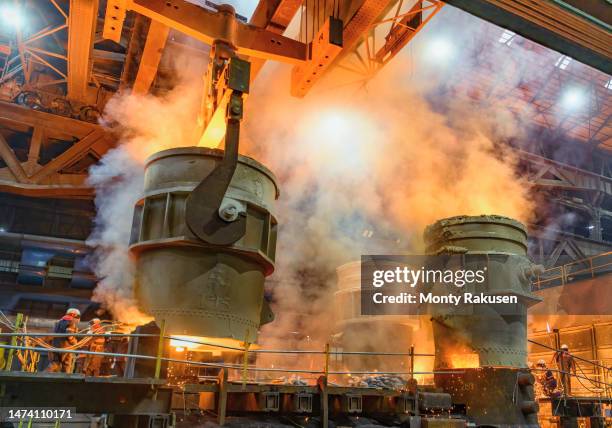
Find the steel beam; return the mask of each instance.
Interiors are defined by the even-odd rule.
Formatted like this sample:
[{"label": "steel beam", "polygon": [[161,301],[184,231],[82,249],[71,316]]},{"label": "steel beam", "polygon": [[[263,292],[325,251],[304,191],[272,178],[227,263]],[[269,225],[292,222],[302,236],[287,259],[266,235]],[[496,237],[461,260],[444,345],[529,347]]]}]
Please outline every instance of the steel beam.
[{"label": "steel beam", "polygon": [[88,152],[92,150],[98,153],[104,153],[110,146],[105,132],[101,130],[96,130],[86,136],[72,146],[60,155],[45,165],[29,178],[35,183],[41,183],[44,179],[77,161],[87,154]]},{"label": "steel beam", "polygon": [[28,157],[27,161],[24,165],[24,168],[28,176],[30,176],[35,172],[38,167],[38,163],[40,155],[40,151],[44,141],[46,141],[46,138],[43,127],[35,127],[33,131],[28,153]]},{"label": "steel beam", "polygon": [[35,127],[33,131],[28,154],[28,163],[35,164],[37,163],[40,155],[40,150],[44,140],[45,140],[44,130],[40,127]]},{"label": "steel beam", "polygon": [[129,86],[136,80],[136,76],[138,72],[140,58],[144,49],[151,20],[148,18],[139,14],[136,14],[133,21],[128,44],[127,47],[126,57],[121,75],[121,86]]},{"label": "steel beam", "polygon": [[[364,0],[354,14],[344,24],[344,28],[342,34],[342,45],[341,49],[337,51],[330,47],[330,43],[323,44],[323,49],[317,49],[321,43],[321,31],[314,39],[312,45],[312,54],[307,63],[300,65],[296,65],[292,71],[292,84],[291,91],[292,95],[301,97],[305,96],[308,91],[322,76],[325,72],[317,70],[327,68],[336,57],[355,48],[359,42],[371,29],[375,22],[387,9],[392,0]],[[327,51],[332,52],[329,55]]]},{"label": "steel beam", "polygon": [[[478,17],[510,30],[518,34],[602,71],[608,74],[612,74],[612,28],[609,23],[609,6],[607,6],[608,16],[593,16],[576,6],[571,7],[565,2],[557,0],[446,0],[446,3],[459,8]],[[593,13],[600,9],[588,9]],[[595,2],[580,2],[585,4]]]},{"label": "steel beam", "polygon": [[3,387],[4,394],[0,397],[0,405],[4,407],[20,408],[29,407],[76,408],[77,413],[116,414],[126,415],[147,414],[169,414],[171,409],[172,388],[161,386],[161,381],[156,381],[152,379],[133,379],[94,377],[87,377],[76,374],[70,375],[53,373],[0,372],[0,383]]},{"label": "steel beam", "polygon": [[125,62],[126,54],[118,52],[115,52],[98,49],[93,49],[92,54],[93,59],[99,61],[119,62],[121,63]]},{"label": "steel beam", "polygon": [[0,133],[0,156],[3,160],[17,181],[21,183],[28,183],[29,181],[28,177],[20,162],[16,157],[14,152],[2,135]]},{"label": "steel beam", "polygon": [[283,34],[303,2],[303,0],[265,0],[259,2],[249,22],[251,25],[269,30],[278,34]]},{"label": "steel beam", "polygon": [[[599,192],[612,196],[612,178],[548,159],[544,157],[527,152],[518,150],[517,153],[520,159],[527,162],[536,168],[535,173],[528,178],[531,183],[539,187],[575,191]],[[544,177],[549,175],[549,179]]]},{"label": "steel beam", "polygon": [[320,77],[329,67],[342,51],[343,47],[342,34],[342,21],[330,17],[322,26],[311,44],[311,57],[306,63],[296,66],[292,69],[291,80],[291,95],[298,97],[304,97]]},{"label": "steel beam", "polygon": [[[540,254],[530,254],[537,262],[546,266],[553,266],[559,257],[564,251],[568,254],[575,260],[603,253],[610,250],[610,243],[592,239],[555,229],[541,227],[533,225],[529,225],[529,231],[530,239],[533,243],[534,252],[540,246]],[[549,251],[544,251],[545,247]],[[549,244],[554,243],[554,245]]]},{"label": "steel beam", "polygon": [[[16,245],[22,247],[33,247],[67,253],[88,253],[94,248],[87,245],[86,241],[74,239],[61,238],[50,236],[35,235],[24,233],[0,232],[0,241],[12,245]],[[40,210],[40,204],[35,204],[23,203],[20,207],[28,208],[34,211]],[[72,215],[79,215],[84,216],[85,214],[78,212]],[[92,215],[90,212],[88,215]]]},{"label": "steel beam", "polygon": [[160,60],[165,46],[169,31],[169,27],[153,19],[150,24],[147,37],[141,59],[139,67],[133,87],[133,92],[137,94],[147,94],[156,76]]},{"label": "steel beam", "polygon": [[87,91],[91,68],[91,56],[98,10],[98,0],[70,0],[70,7],[68,19],[68,62],[67,85],[67,98],[85,103],[87,96]]},{"label": "steel beam", "polygon": [[[302,4],[303,0],[270,0],[268,1],[260,1],[249,22],[251,25],[268,30],[277,34],[283,34]],[[256,58],[251,59],[251,81],[253,81],[265,63],[265,59]]]},{"label": "steel beam", "polygon": [[443,3],[432,0],[428,2],[429,12],[425,18],[423,8],[426,7],[424,0],[419,0],[413,6],[401,19],[394,21],[392,26],[385,38],[385,44],[375,52],[374,58],[381,66],[387,63],[409,43],[412,39],[443,6]]},{"label": "steel beam", "polygon": [[[64,117],[33,110],[10,103],[0,102],[0,126],[25,132],[33,128],[27,162],[22,164],[14,155],[12,150],[4,140],[0,141],[0,155],[6,157],[8,170],[0,170],[0,191],[32,197],[91,198],[94,190],[87,183],[87,175],[79,173],[61,174],[60,170],[73,164],[89,154],[99,158],[114,145],[114,140],[109,131],[101,126]],[[56,138],[67,141],[80,139],[68,149],[42,167],[38,163],[41,146],[45,138]]]},{"label": "steel beam", "polygon": [[103,38],[112,40],[117,43],[120,43],[121,39],[123,24],[126,16],[128,0],[107,0],[107,4],[104,24],[103,33]]},{"label": "steel beam", "polygon": [[343,36],[344,48],[345,51],[349,51],[356,47],[358,43],[364,35],[372,26],[375,22],[387,9],[392,2],[389,0],[364,0],[360,7],[352,17],[345,24]]},{"label": "steel beam", "polygon": [[586,256],[581,249],[574,240],[568,239],[567,238],[558,242],[557,244],[549,255],[546,261],[545,267],[551,267],[556,265],[562,253],[564,252],[570,256],[574,260],[581,260],[587,257]]},{"label": "steel beam", "polygon": [[95,130],[103,129],[101,126],[94,124],[56,115],[34,110],[11,103],[0,101],[0,122],[4,122],[8,124],[15,124],[19,126],[26,125],[29,127],[43,127],[47,136],[51,138],[70,139],[71,137],[82,138],[89,134]]},{"label": "steel beam", "polygon": [[238,54],[259,58],[275,60],[292,64],[298,64],[307,59],[307,47],[304,43],[282,36],[270,31],[245,24],[223,13],[215,13],[183,0],[134,0],[128,5],[130,9],[210,45],[216,40],[226,40],[235,46]]},{"label": "steel beam", "polygon": [[[64,174],[58,176],[54,184],[38,184],[22,183],[0,179],[0,192],[4,192],[29,197],[58,198],[81,199],[91,199],[95,193],[91,186],[87,184],[87,174]],[[64,180],[64,178],[69,178],[69,180]]]}]

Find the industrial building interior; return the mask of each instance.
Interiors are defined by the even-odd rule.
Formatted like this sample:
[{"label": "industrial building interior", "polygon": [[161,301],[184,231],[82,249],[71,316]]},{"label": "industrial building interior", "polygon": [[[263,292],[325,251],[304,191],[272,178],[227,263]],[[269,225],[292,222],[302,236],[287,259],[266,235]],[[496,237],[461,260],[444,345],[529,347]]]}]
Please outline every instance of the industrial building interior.
[{"label": "industrial building interior", "polygon": [[[601,0],[0,0],[0,426],[149,427],[601,427],[612,425],[612,215],[612,3]],[[518,313],[481,312],[438,314],[366,315],[362,309],[364,255],[481,255],[498,274],[487,283],[489,295],[504,290],[518,297]]]}]

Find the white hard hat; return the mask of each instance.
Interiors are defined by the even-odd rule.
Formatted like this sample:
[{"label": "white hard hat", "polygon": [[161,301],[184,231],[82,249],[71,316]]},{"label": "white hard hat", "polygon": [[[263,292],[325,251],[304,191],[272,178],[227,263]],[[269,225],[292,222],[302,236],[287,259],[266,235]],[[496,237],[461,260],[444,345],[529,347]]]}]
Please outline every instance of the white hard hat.
[{"label": "white hard hat", "polygon": [[537,363],[538,366],[545,366],[546,364],[546,363],[544,359],[540,359]]},{"label": "white hard hat", "polygon": [[66,312],[67,315],[71,315],[79,317],[81,316],[81,314],[79,310],[75,308],[69,308]]},{"label": "white hard hat", "polygon": [[92,324],[100,324],[101,322],[102,321],[98,318],[94,318],[89,322]]},{"label": "white hard hat", "polygon": [[569,348],[567,344],[563,344],[561,347],[561,349],[566,350],[570,349]]}]

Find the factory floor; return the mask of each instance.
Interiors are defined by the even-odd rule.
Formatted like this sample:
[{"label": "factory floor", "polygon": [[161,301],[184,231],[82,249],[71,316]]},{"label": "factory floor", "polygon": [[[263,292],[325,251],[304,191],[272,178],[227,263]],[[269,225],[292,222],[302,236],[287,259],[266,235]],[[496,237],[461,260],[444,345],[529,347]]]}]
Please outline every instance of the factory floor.
[{"label": "factory floor", "polygon": [[[318,428],[321,426],[319,418],[313,417],[288,417],[278,416],[276,417],[260,417],[256,418],[240,417],[231,417],[227,418],[224,428],[294,428],[297,426],[304,428]],[[357,427],[362,428],[399,428],[405,426],[401,424],[381,425],[377,421],[363,417],[349,417],[342,421],[335,421],[329,420],[329,428]],[[184,417],[177,417],[176,428],[214,428],[219,427],[214,417],[200,416],[191,415]]]}]

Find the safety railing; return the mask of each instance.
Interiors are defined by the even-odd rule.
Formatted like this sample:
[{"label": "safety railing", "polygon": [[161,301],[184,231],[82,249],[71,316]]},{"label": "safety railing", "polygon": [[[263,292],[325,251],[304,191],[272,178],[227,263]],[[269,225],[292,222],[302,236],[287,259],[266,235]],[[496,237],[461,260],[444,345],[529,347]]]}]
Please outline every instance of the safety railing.
[{"label": "safety railing", "polygon": [[[328,375],[359,374],[371,374],[408,375],[446,373],[457,373],[458,370],[414,371],[414,358],[419,357],[434,357],[436,354],[422,353],[415,353],[413,346],[409,352],[376,352],[354,351],[333,351],[327,346],[322,350],[288,350],[266,349],[250,349],[246,346],[242,348],[189,339],[182,337],[163,335],[135,333],[129,334],[114,334],[118,337],[158,338],[160,344],[167,340],[179,340],[196,344],[243,352],[248,362],[248,354],[300,354],[321,355],[325,356],[325,366],[320,370],[255,367],[247,367],[247,371],[303,373],[307,373]],[[333,355],[390,356],[403,357],[410,357],[411,371],[338,371],[330,370],[329,357]],[[0,344],[0,349],[17,350],[26,350],[38,352],[51,352],[106,356],[113,357],[126,357],[164,362],[172,362],[193,365],[219,368],[244,369],[244,364],[235,364],[197,361],[165,357],[163,356],[163,344],[158,355],[146,355],[138,354],[88,351],[81,349],[48,348],[18,345]],[[0,333],[0,337],[70,337],[85,337],[100,336],[100,333],[28,333],[13,332],[9,333]],[[612,368],[574,355],[575,359],[603,370],[608,380],[612,372]],[[534,341],[528,340],[534,344],[558,352],[562,351]],[[612,387],[610,383],[596,380],[582,376],[585,379]],[[159,378],[159,373],[156,367],[155,377]],[[581,378],[580,374],[575,376]]]},{"label": "safety railing", "polygon": [[553,267],[540,272],[532,283],[533,289],[539,289],[557,286],[565,285],[573,281],[586,278],[593,278],[599,275],[607,273],[612,273],[612,251],[573,261],[563,265]]},{"label": "safety railing", "polygon": [[[433,354],[416,353],[413,346],[408,352],[396,353],[389,352],[383,353],[352,351],[333,351],[327,343],[323,350],[252,349],[250,343],[245,343],[241,346],[230,346],[182,337],[166,335],[163,322],[159,334],[137,333],[128,333],[115,335],[129,338],[137,343],[143,338],[157,340],[157,355],[144,355],[131,352],[126,353],[100,352],[77,349],[53,348],[51,352],[91,355],[120,358],[155,361],[154,379],[139,379],[150,384],[157,394],[157,387],[170,386],[177,388],[186,388],[187,382],[171,382],[170,376],[160,379],[162,363],[177,363],[189,366],[215,368],[219,370],[214,384],[205,383],[206,389],[213,385],[218,388],[217,421],[220,426],[224,426],[227,409],[227,392],[229,383],[242,383],[241,390],[247,391],[247,383],[251,383],[248,373],[305,373],[317,375],[315,384],[320,390],[322,395],[327,394],[327,387],[335,385],[329,381],[332,375],[361,375],[370,374],[378,376],[392,375],[401,376],[408,375],[411,380],[416,375],[432,375],[438,373],[447,373],[451,371],[415,371],[415,358],[420,357],[433,357]],[[350,372],[342,370],[332,370],[330,359],[334,355],[364,355],[409,357],[410,371],[368,371]],[[165,342],[175,340],[243,353],[241,364],[222,362],[193,361],[165,356]],[[253,354],[295,354],[300,356],[309,354],[323,356],[323,364],[318,369],[261,367],[249,365],[249,356]],[[49,348],[36,346],[25,346],[26,338],[31,339],[43,337],[85,337],[100,336],[100,333],[38,333],[15,330],[9,333],[0,333],[0,338],[10,338],[11,344],[0,344],[0,350],[38,352],[49,352]],[[326,427],[329,411],[326,399],[321,407],[321,419]],[[406,391],[410,385],[408,380],[403,377],[401,382],[392,389]],[[229,380],[229,372],[238,373],[237,379]],[[296,384],[296,393],[308,385]],[[203,386],[191,383],[191,387],[200,388]],[[450,373],[461,373],[461,370],[454,370]],[[147,348],[152,348],[153,343],[148,343]],[[172,365],[168,364],[168,373]],[[198,384],[202,383],[198,377]]]},{"label": "safety railing", "polygon": [[[162,327],[160,334],[134,333],[113,333],[111,337],[142,338],[155,338],[158,342],[156,355],[148,355],[129,353],[99,352],[82,349],[74,349],[21,345],[17,344],[18,339],[23,342],[25,338],[50,338],[73,337],[78,338],[99,337],[105,333],[52,333],[30,332],[16,332],[0,333],[0,338],[10,338],[10,344],[0,344],[0,349],[7,349],[11,355],[15,351],[66,353],[81,355],[95,355],[118,358],[128,358],[155,361],[154,379],[160,379],[162,362],[184,364],[192,366],[235,370],[241,374],[240,379],[245,385],[248,380],[247,373],[251,372],[270,373],[274,372],[285,373],[298,373],[328,376],[335,375],[348,375],[352,376],[371,375],[384,375],[407,376],[411,378],[417,375],[432,375],[440,373],[457,373],[457,370],[415,371],[415,359],[423,357],[432,358],[435,354],[417,353],[412,346],[408,352],[376,352],[354,351],[334,351],[327,344],[323,350],[292,350],[270,349],[252,349],[250,345],[245,343],[243,347],[236,347],[187,338],[179,336],[165,335]],[[242,353],[242,364],[197,361],[164,356],[165,342],[174,340]],[[378,357],[391,356],[403,358],[407,357],[410,370],[406,371],[389,371],[373,370],[351,371],[330,369],[330,357],[338,355],[355,356],[374,356]],[[324,364],[320,369],[286,368],[276,367],[256,367],[248,364],[249,356],[255,354],[281,354],[314,355],[323,356]],[[13,363],[8,361],[3,370],[10,370]]]},{"label": "safety railing", "polygon": [[[4,338],[9,339],[9,343],[0,343],[0,349],[8,349],[8,356],[2,369],[10,371],[13,367],[12,355],[17,352],[44,353],[42,352],[65,353],[80,355],[95,355],[107,357],[155,361],[154,379],[160,379],[162,363],[170,363],[185,364],[190,366],[232,370],[240,375],[236,378],[245,386],[249,382],[248,373],[277,373],[308,374],[328,377],[336,375],[360,376],[364,375],[389,376],[407,376],[411,379],[418,375],[430,375],[446,373],[460,374],[462,369],[422,371],[415,371],[415,362],[417,358],[432,358],[435,354],[415,352],[414,345],[406,352],[388,352],[342,351],[332,350],[328,344],[321,350],[254,349],[246,342],[242,347],[225,345],[165,334],[163,324],[159,334],[141,333],[115,333],[107,335],[101,332],[59,333],[29,332],[22,331],[0,332],[0,339]],[[157,355],[111,352],[101,352],[82,349],[56,348],[52,346],[31,346],[42,342],[35,340],[42,338],[58,338],[67,337],[84,338],[99,337],[103,335],[107,337],[144,338],[157,340]],[[165,356],[165,343],[172,340],[178,340],[189,343],[242,353],[241,363],[215,362],[196,361]],[[354,356],[396,357],[408,359],[409,370],[389,371],[372,370],[352,371],[332,369],[330,357],[339,355]],[[600,397],[612,398],[612,367],[571,354],[578,363],[579,373],[566,373],[580,381],[590,382],[593,388],[586,387]],[[323,356],[321,368],[260,367],[249,365],[249,355],[277,354],[314,355]],[[562,350],[531,340],[527,341],[536,345],[558,353]],[[596,375],[592,377],[587,376],[580,364],[590,365]],[[548,369],[560,375],[567,372],[554,369]]]},{"label": "safety railing", "polygon": [[[534,368],[533,371],[551,371],[559,376],[564,375],[568,375],[572,378],[576,379],[583,389],[591,393],[589,396],[610,399],[612,399],[612,367],[604,365],[599,361],[586,359],[574,354],[569,353],[576,362],[576,372],[569,372],[558,369],[550,368],[542,369]],[[528,339],[530,343],[557,353],[563,352],[563,350],[553,347]],[[588,366],[593,370],[593,376],[589,377],[582,367],[582,363]],[[590,386],[585,385],[582,381],[590,382]],[[573,394],[574,397],[581,396]],[[565,397],[565,392],[563,389],[563,394]]]}]

